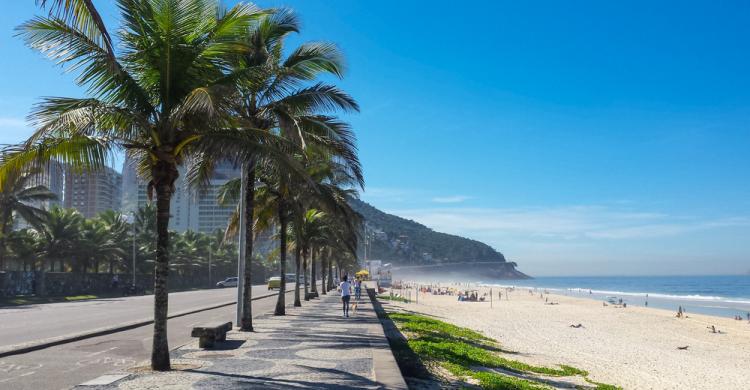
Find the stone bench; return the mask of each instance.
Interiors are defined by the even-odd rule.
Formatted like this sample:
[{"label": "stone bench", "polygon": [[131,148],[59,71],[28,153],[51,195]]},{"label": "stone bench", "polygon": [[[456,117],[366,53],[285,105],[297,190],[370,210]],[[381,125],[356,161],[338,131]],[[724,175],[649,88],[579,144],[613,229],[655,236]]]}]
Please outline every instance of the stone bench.
[{"label": "stone bench", "polygon": [[232,322],[227,322],[225,323],[213,323],[201,326],[197,326],[192,329],[191,336],[194,337],[199,337],[199,348],[213,348],[215,341],[225,341],[227,332],[232,329]]}]

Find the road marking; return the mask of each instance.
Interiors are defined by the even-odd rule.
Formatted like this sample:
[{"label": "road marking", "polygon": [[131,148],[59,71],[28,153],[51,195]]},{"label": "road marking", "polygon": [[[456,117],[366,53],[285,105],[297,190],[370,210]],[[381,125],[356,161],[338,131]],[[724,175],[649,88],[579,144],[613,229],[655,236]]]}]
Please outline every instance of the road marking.
[{"label": "road marking", "polygon": [[19,375],[19,377],[23,377],[27,376],[32,375],[36,372],[34,371],[33,371]]},{"label": "road marking", "polygon": [[105,353],[118,348],[119,347],[112,347],[108,349],[102,351],[96,352],[86,355],[86,357],[90,357],[95,356],[100,354]]},{"label": "road marking", "polygon": [[84,383],[83,383],[78,386],[97,386],[108,385],[113,383],[130,375],[128,374],[107,374],[109,375],[104,375]]}]

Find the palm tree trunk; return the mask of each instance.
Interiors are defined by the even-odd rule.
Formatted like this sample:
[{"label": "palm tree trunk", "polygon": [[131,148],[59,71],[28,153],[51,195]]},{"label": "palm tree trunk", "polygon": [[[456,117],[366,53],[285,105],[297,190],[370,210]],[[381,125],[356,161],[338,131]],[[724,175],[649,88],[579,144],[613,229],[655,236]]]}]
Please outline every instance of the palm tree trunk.
[{"label": "palm tree trunk", "polygon": [[169,233],[168,229],[170,216],[170,204],[174,182],[179,176],[175,165],[165,162],[159,162],[152,170],[152,179],[155,185],[157,199],[156,204],[156,257],[154,273],[154,332],[152,342],[151,364],[153,370],[164,371],[171,369],[167,332],[168,294],[169,249]]},{"label": "palm tree trunk", "polygon": [[279,201],[278,211],[280,224],[280,286],[279,293],[274,315],[285,315],[286,274],[287,235],[287,231],[286,213],[283,200],[281,198]]},{"label": "palm tree trunk", "polygon": [[328,284],[327,288],[329,291],[333,290],[334,286],[333,285],[333,276],[332,265],[332,261],[329,257],[328,264]]},{"label": "palm tree trunk", "polygon": [[309,301],[309,297],[308,274],[308,267],[309,249],[305,248],[303,252],[303,264],[304,286],[304,299],[305,301]]},{"label": "palm tree trunk", "polygon": [[247,172],[246,176],[245,195],[245,212],[244,221],[246,226],[245,231],[245,261],[244,276],[243,305],[241,331],[253,331],[252,316],[252,273],[251,266],[252,262],[253,244],[254,201],[255,187],[255,161],[248,163],[246,168]]},{"label": "palm tree trunk", "polygon": [[311,291],[314,296],[317,296],[318,294],[316,282],[317,278],[316,265],[316,261],[315,257],[316,252],[316,248],[311,249]]},{"label": "palm tree trunk", "polygon": [[295,252],[296,271],[295,278],[295,286],[294,307],[301,307],[300,296],[300,277],[301,263],[300,259],[301,255],[301,247],[297,244]]},{"label": "palm tree trunk", "polygon": [[320,269],[321,277],[321,292],[322,296],[327,294],[326,283],[326,258],[324,257],[325,258],[321,258],[321,265]]},{"label": "palm tree trunk", "polygon": [[3,271],[5,268],[5,264],[7,236],[10,230],[10,222],[11,210],[2,210],[2,219],[0,222],[2,225],[0,232],[0,271]]}]

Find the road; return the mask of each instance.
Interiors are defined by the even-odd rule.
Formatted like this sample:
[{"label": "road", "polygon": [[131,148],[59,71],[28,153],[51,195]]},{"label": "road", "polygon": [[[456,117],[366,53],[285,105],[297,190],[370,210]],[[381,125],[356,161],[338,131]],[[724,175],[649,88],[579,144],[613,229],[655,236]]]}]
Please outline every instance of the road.
[{"label": "road", "polygon": [[[85,301],[8,307],[0,307],[0,348],[22,343],[83,332],[153,317],[153,295],[142,296],[98,299]],[[236,288],[216,289],[169,293],[169,314],[232,301],[236,301]],[[269,293],[265,285],[253,286],[253,296],[265,295]]]},{"label": "road", "polygon": [[[23,354],[0,358],[0,389],[66,389],[113,371],[130,367],[150,358],[152,324],[125,331],[52,347]],[[74,329],[78,331],[116,325],[120,322],[128,322],[152,315],[152,296],[94,300],[88,302],[36,305],[28,310],[56,316],[54,317],[30,313],[0,314],[2,328],[11,330],[14,340],[30,341],[41,338],[59,336]],[[235,322],[235,304],[171,319],[168,324],[169,347],[174,348],[191,341],[190,330],[195,324],[221,320]],[[196,291],[170,294],[170,312],[177,312],[231,300],[236,294],[236,289],[230,289]],[[276,296],[253,301],[253,313],[255,317],[272,312],[275,306]],[[15,314],[23,315],[24,320],[34,320],[40,323],[28,323],[34,330],[26,330],[26,335],[20,335],[19,324],[7,324],[14,321]],[[254,296],[269,294],[265,286],[255,286],[253,292]],[[287,303],[293,303],[293,292],[287,294]],[[35,331],[40,331],[45,337],[36,337]],[[7,345],[6,334],[1,342]],[[146,308],[136,308],[140,304]],[[60,309],[53,305],[61,305]],[[61,328],[56,330],[47,328]]]}]

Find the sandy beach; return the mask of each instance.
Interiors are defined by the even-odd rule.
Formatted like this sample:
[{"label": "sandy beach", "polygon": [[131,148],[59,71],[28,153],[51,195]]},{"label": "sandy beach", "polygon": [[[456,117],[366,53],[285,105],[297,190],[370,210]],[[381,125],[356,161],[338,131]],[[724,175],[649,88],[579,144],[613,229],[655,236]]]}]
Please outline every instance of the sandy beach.
[{"label": "sandy beach", "polygon": [[[516,289],[507,299],[503,290],[503,300],[497,301],[497,289],[494,289],[494,301],[491,308],[489,302],[458,302],[456,296],[441,296],[421,292],[418,303],[392,303],[397,307],[437,317],[442,320],[477,330],[496,339],[506,348],[519,352],[514,358],[531,363],[547,365],[567,364],[589,371],[593,380],[619,385],[626,389],[742,389],[750,387],[750,324],[746,321],[687,313],[689,318],[677,319],[674,312],[652,308],[603,306],[601,301],[550,294],[545,296],[548,301],[559,303],[555,305],[546,304],[539,291],[531,295],[527,289]],[[722,333],[713,333],[708,329],[712,324]],[[569,326],[579,323],[584,326],[578,329]],[[688,345],[687,351],[677,349]]]}]

